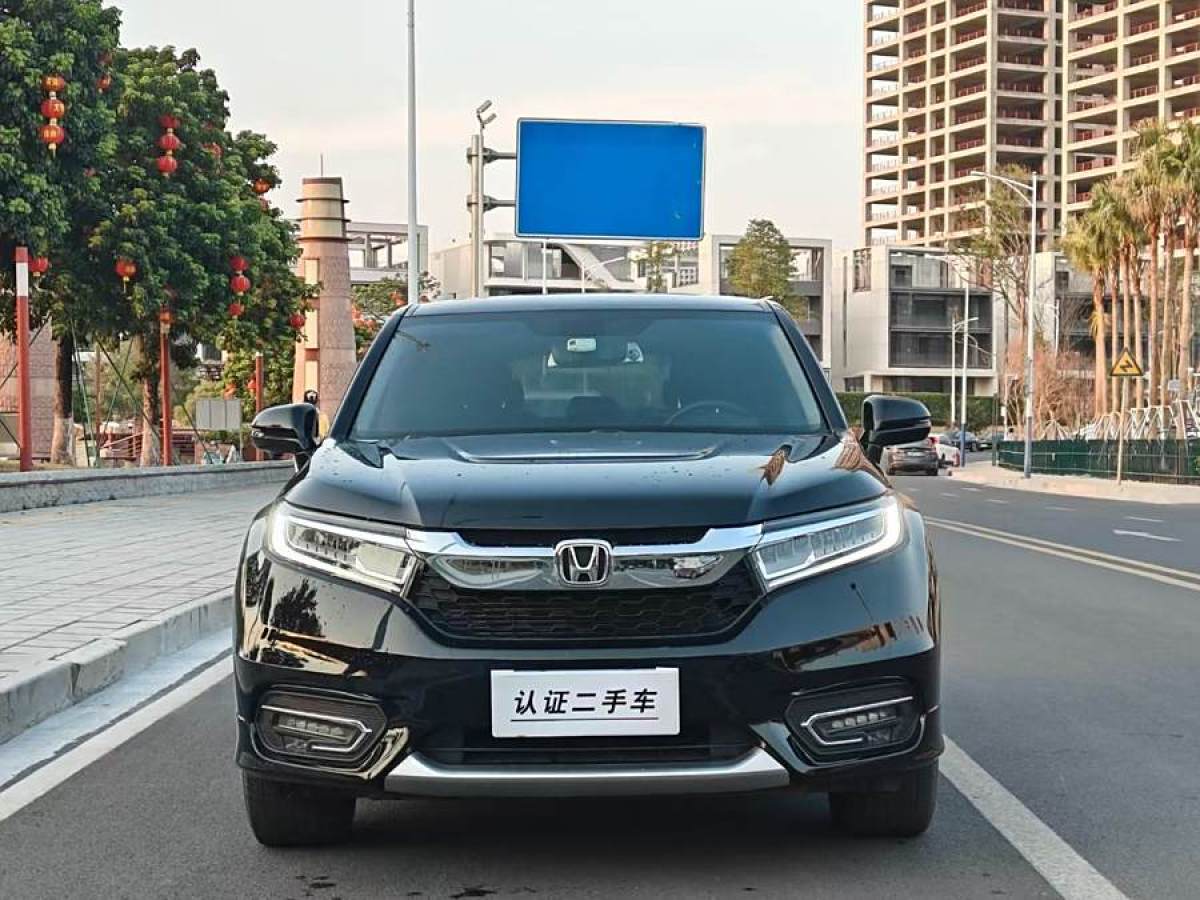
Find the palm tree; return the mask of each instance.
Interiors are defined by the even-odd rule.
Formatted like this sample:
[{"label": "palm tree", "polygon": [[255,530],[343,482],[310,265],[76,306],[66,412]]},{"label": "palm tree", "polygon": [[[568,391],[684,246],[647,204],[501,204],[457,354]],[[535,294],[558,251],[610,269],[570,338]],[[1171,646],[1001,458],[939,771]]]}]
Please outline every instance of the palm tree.
[{"label": "palm tree", "polygon": [[1106,240],[1103,228],[1097,227],[1097,215],[1094,208],[1090,208],[1082,214],[1069,220],[1062,242],[1063,249],[1072,266],[1077,270],[1090,273],[1092,280],[1092,303],[1091,330],[1095,345],[1093,410],[1094,416],[1098,418],[1107,412],[1107,391],[1105,385],[1107,370],[1105,347],[1105,323],[1103,301],[1105,273],[1108,263]]},{"label": "palm tree", "polygon": [[1148,405],[1159,405],[1158,387],[1163,347],[1159,330],[1160,258],[1159,242],[1163,232],[1164,213],[1169,208],[1170,178],[1163,164],[1163,146],[1167,141],[1165,130],[1161,125],[1153,124],[1139,130],[1137,141],[1139,165],[1132,175],[1131,212],[1145,233],[1150,252],[1148,364],[1150,391]]},{"label": "palm tree", "polygon": [[[1135,188],[1128,175],[1121,175],[1110,182],[1113,202],[1110,210],[1120,246],[1120,259],[1119,263],[1123,303],[1123,331],[1127,347],[1132,336],[1132,351],[1139,366],[1144,366],[1142,331],[1141,251],[1146,242],[1146,237],[1131,209],[1133,201],[1131,194]],[[1144,385],[1142,379],[1137,379],[1135,386],[1135,404],[1140,407],[1144,399]]]},{"label": "palm tree", "polygon": [[[1122,319],[1117,315],[1117,307],[1120,281],[1117,275],[1121,267],[1122,249],[1122,237],[1118,219],[1123,201],[1111,181],[1103,181],[1093,188],[1090,214],[1086,222],[1088,228],[1096,232],[1096,248],[1104,254],[1103,265],[1107,281],[1107,292],[1111,299],[1108,330],[1110,358],[1115,361],[1120,349],[1119,327]],[[1109,377],[1109,408],[1116,410],[1119,404],[1118,378]],[[1128,342],[1128,325],[1126,320],[1125,341]],[[1124,318],[1128,320],[1127,310]]]},{"label": "palm tree", "polygon": [[1195,255],[1200,239],[1200,124],[1187,120],[1179,128],[1176,149],[1173,159],[1176,165],[1176,176],[1182,188],[1181,209],[1184,231],[1184,251],[1179,330],[1179,352],[1176,370],[1179,378],[1186,378],[1192,366],[1193,308],[1192,293]]}]

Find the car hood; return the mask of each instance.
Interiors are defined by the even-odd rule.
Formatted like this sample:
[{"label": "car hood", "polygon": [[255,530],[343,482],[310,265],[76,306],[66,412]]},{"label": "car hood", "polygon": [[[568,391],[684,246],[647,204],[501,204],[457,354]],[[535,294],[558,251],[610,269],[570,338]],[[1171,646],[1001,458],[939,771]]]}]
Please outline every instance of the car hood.
[{"label": "car hood", "polygon": [[847,505],[877,497],[887,490],[886,482],[849,435],[755,435],[590,433],[418,438],[391,443],[326,440],[315,453],[307,469],[289,488],[285,498],[295,506],[358,518],[431,529],[593,529],[725,526],[748,524]]}]

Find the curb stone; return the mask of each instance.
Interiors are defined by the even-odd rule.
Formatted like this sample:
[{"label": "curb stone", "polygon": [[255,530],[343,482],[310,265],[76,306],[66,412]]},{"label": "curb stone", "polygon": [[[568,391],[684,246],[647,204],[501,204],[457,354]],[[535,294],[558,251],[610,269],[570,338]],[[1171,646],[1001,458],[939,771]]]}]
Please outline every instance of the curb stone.
[{"label": "curb stone", "polygon": [[215,597],[202,598],[160,615],[147,618],[30,669],[0,680],[0,744],[22,731],[130,674],[145,668],[158,657],[183,649],[206,634],[232,624],[232,595],[226,593]]}]

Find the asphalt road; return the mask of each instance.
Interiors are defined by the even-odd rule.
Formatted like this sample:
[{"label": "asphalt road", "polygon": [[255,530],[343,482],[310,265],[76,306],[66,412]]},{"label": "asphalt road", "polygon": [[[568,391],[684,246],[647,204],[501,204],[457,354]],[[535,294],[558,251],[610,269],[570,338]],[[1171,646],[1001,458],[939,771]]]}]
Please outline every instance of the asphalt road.
[{"label": "asphalt road", "polygon": [[[943,777],[936,823],[925,836],[912,840],[863,841],[840,837],[827,823],[823,798],[778,793],[721,798],[495,802],[373,802],[361,804],[352,845],[320,851],[268,851],[256,845],[245,823],[231,752],[230,684],[226,679],[0,823],[0,897],[211,897],[314,898],[543,896],[548,897],[900,896],[942,897],[1055,896],[1050,884],[1002,834],[1003,822],[983,815]],[[904,477],[897,481],[931,519],[945,598],[944,722],[950,738],[1117,889],[1132,897],[1195,897],[1200,883],[1200,691],[1200,580],[1150,578],[1110,561],[1023,542],[1022,535],[1128,558],[1153,553],[1163,566],[1200,572],[1200,510],[1062,498],[995,489],[965,490],[951,478]],[[1114,535],[1113,529],[1154,533],[1180,543]],[[1160,520],[1123,526],[1130,516]]]}]

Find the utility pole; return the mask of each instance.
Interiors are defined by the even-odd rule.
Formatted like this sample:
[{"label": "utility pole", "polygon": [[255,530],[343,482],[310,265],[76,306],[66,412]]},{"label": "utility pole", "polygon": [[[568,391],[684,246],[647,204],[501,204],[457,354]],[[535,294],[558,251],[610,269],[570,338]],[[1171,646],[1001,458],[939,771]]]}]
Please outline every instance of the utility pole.
[{"label": "utility pole", "polygon": [[497,200],[488,196],[485,191],[484,169],[489,163],[500,160],[516,160],[516,153],[491,150],[486,146],[484,133],[487,125],[497,119],[497,113],[488,113],[492,106],[492,100],[485,100],[475,111],[478,127],[477,133],[472,136],[467,152],[467,159],[470,171],[470,189],[467,199],[467,206],[470,216],[471,254],[471,295],[475,297],[483,296],[485,290],[484,279],[485,266],[484,253],[484,227],[483,216],[490,209],[515,206],[514,201]]},{"label": "utility pole", "polygon": [[415,0],[408,0],[408,17],[407,21],[408,41],[408,221],[407,244],[408,248],[407,293],[408,302],[414,304],[419,302],[420,290],[420,258],[418,216],[416,86],[415,37]]},{"label": "utility pole", "polygon": [[33,470],[32,456],[33,444],[32,430],[30,337],[29,274],[28,249],[24,246],[17,246],[14,251],[16,300],[16,345],[17,354],[19,470],[23,472]]}]

